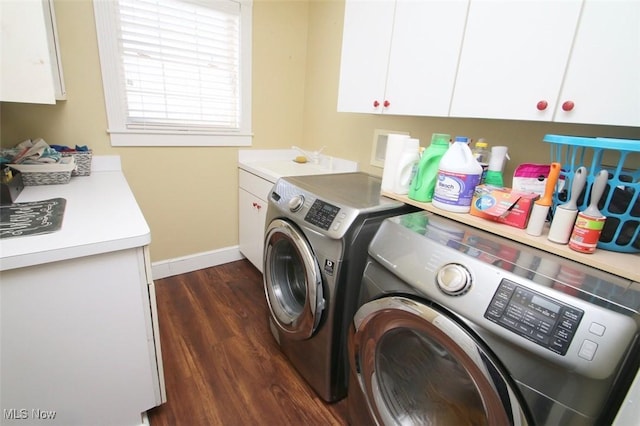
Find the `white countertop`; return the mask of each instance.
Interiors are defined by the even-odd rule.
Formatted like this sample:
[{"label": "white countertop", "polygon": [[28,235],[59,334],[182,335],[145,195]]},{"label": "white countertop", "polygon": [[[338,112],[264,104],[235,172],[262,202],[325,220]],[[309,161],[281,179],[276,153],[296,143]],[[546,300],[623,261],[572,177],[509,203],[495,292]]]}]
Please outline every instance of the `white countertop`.
[{"label": "white countertop", "polygon": [[352,172],[358,171],[358,163],[354,161],[329,156],[321,154],[317,165],[312,162],[302,163],[297,163],[293,160],[302,153],[294,149],[272,149],[270,150],[238,150],[238,159],[239,167],[262,178],[274,183],[278,178],[286,176],[293,176],[327,174],[333,173]]},{"label": "white countertop", "polygon": [[26,186],[15,201],[20,202],[29,202],[61,197],[67,199],[61,230],[48,234],[0,239],[0,271],[115,251],[148,245],[150,241],[150,230],[121,170],[119,156],[93,156],[91,176],[72,177],[68,184],[56,185]]}]

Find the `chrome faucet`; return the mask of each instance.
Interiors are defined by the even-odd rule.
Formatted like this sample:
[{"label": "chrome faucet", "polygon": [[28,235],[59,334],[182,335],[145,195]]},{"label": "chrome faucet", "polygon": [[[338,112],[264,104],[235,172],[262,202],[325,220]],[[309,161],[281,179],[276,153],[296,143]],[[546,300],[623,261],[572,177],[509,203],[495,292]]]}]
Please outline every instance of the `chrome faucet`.
[{"label": "chrome faucet", "polygon": [[326,148],[326,146],[322,146],[319,150],[309,151],[307,151],[296,146],[292,146],[292,149],[296,150],[303,154],[304,155],[314,164],[319,164],[320,162],[320,155],[322,151]]}]

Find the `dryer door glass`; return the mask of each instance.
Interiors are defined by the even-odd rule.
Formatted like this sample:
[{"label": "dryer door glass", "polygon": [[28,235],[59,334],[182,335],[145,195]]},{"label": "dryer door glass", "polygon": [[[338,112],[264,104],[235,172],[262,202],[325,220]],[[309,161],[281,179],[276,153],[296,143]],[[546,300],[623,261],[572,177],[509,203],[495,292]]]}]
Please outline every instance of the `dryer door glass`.
[{"label": "dryer door glass", "polygon": [[478,425],[511,424],[521,425],[527,423],[523,410],[506,375],[479,342],[468,331],[442,312],[412,300],[399,297],[389,297],[370,302],[360,308],[354,321],[357,327],[355,334],[350,337],[350,356],[354,358],[360,385],[372,411],[371,415],[382,424],[469,424]]},{"label": "dryer door glass", "polygon": [[305,339],[312,335],[320,320],[324,305],[321,275],[317,262],[306,240],[295,226],[286,221],[278,219],[273,221],[267,229],[265,244],[264,273],[264,286],[272,318],[279,328],[293,337]]}]

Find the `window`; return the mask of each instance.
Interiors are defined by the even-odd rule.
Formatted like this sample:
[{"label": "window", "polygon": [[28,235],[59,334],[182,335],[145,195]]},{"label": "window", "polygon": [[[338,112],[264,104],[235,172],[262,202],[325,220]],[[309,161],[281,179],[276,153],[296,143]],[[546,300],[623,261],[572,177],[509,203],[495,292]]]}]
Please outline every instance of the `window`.
[{"label": "window", "polygon": [[110,138],[113,146],[246,146],[251,144],[251,0],[93,0]]}]

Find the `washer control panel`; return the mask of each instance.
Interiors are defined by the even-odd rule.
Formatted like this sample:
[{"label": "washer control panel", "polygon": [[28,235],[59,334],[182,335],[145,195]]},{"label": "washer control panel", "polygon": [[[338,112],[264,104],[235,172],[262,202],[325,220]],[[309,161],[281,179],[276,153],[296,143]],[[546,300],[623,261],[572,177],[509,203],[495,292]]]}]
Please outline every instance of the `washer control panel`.
[{"label": "washer control panel", "polygon": [[324,230],[328,230],[340,210],[340,208],[319,199],[316,199],[305,216],[304,220]]},{"label": "washer control panel", "polygon": [[506,279],[503,279],[493,297],[490,304],[484,314],[485,318],[560,355],[565,355],[584,314],[582,310],[563,303],[524,287],[518,285]]}]

